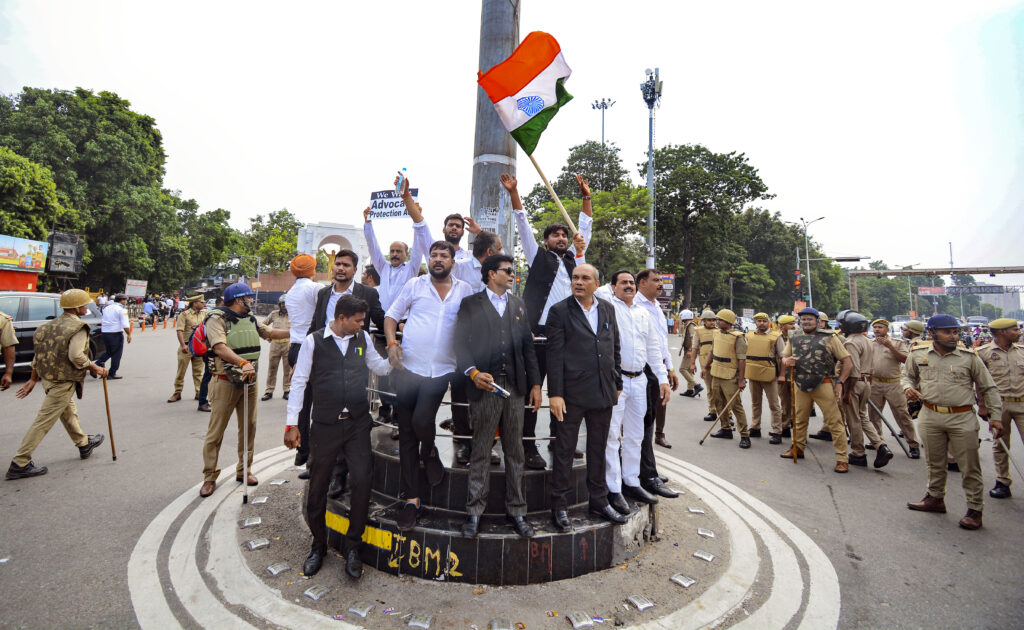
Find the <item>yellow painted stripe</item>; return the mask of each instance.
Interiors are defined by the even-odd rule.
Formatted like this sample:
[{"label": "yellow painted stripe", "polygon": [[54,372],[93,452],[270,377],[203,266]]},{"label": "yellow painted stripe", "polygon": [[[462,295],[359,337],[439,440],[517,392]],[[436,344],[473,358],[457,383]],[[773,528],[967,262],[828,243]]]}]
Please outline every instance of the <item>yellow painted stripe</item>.
[{"label": "yellow painted stripe", "polygon": [[[390,550],[392,546],[392,532],[366,525],[362,537],[362,541],[366,543],[385,550]],[[344,535],[346,534],[349,526],[349,518],[334,513],[328,510],[326,514],[326,523],[328,528]]]}]

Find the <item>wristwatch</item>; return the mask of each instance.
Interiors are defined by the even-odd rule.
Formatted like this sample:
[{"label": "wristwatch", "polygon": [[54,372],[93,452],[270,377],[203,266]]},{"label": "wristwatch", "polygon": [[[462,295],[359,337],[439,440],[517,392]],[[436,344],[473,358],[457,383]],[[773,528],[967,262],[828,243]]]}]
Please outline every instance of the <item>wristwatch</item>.
[{"label": "wristwatch", "polygon": [[838,379],[834,382],[839,385],[843,385],[844,383],[844,381]]}]

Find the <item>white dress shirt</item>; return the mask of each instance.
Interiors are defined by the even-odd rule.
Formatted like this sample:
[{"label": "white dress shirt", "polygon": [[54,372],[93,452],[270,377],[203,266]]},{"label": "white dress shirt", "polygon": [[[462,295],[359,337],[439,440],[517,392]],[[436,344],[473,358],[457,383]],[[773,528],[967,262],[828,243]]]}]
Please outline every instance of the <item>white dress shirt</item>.
[{"label": "white dress shirt", "polygon": [[101,333],[119,333],[130,327],[129,319],[125,308],[119,302],[112,302],[103,309],[102,314]]},{"label": "white dress shirt", "polygon": [[643,371],[645,365],[650,365],[660,384],[668,384],[667,371],[661,359],[660,339],[653,321],[647,311],[636,303],[635,298],[632,306],[628,305],[622,300],[613,295],[610,302],[615,309],[620,341],[620,366],[622,370],[635,373]]},{"label": "white dress shirt", "polygon": [[633,303],[644,308],[651,317],[657,329],[660,341],[662,358],[662,362],[667,372],[674,369],[673,362],[668,347],[667,321],[657,301],[651,301],[638,291]]},{"label": "white dress shirt", "polygon": [[[299,414],[303,404],[304,392],[308,382],[312,367],[314,343],[314,334],[311,333],[304,338],[291,378],[291,392],[287,406],[286,427],[297,425]],[[374,347],[372,340],[365,331],[360,330],[358,334],[363,334],[366,347],[365,358],[370,370],[379,375],[387,375],[391,369],[390,363],[379,354]],[[323,338],[332,337],[343,355],[347,353],[349,342],[355,335],[338,336],[334,333],[330,325],[324,328]]]},{"label": "white dress shirt", "polygon": [[417,276],[421,262],[427,250],[421,243],[426,242],[429,248],[429,230],[425,222],[413,223],[414,236],[413,245],[409,252],[409,258],[406,262],[396,266],[391,265],[390,261],[381,251],[374,231],[372,222],[365,222],[364,227],[364,234],[368,247],[370,258],[381,279],[381,284],[377,289],[382,307],[386,312],[400,293],[407,282]]},{"label": "white dress shirt", "polygon": [[336,292],[332,283],[331,288],[331,292],[326,305],[325,316],[325,322],[329,323],[335,319],[334,315],[336,304],[342,295],[352,295],[352,288],[355,283],[351,282],[346,290],[340,293]]},{"label": "white dress shirt", "polygon": [[452,275],[457,278],[470,285],[474,293],[481,291],[486,286],[482,279],[482,264],[477,259],[470,257],[467,259],[459,260],[457,255],[455,264],[452,271]]},{"label": "white dress shirt", "polygon": [[597,299],[593,300],[590,310],[586,309],[579,300],[574,298],[575,301],[579,306],[583,312],[594,334],[597,335],[599,322],[598,311],[598,304]]},{"label": "white dress shirt", "polygon": [[503,317],[505,311],[508,303],[508,292],[506,291],[500,296],[492,291],[488,288],[485,288],[486,293],[491,303],[497,311],[499,317]]},{"label": "white dress shirt", "polygon": [[303,343],[313,319],[318,293],[323,287],[308,278],[298,278],[287,292],[285,298],[285,303],[290,319],[290,343]]},{"label": "white dress shirt", "polygon": [[[571,279],[565,267],[564,261],[560,257],[557,271],[538,323],[544,325],[551,306],[556,303],[562,301],[571,295]],[[527,264],[532,264],[537,254],[539,247],[524,210],[514,210],[517,231],[522,245]],[[586,245],[583,255],[576,255],[576,265],[584,264],[586,247],[590,243],[593,222],[591,217],[581,212],[578,218],[579,233],[583,235]],[[575,251],[570,237],[570,251]]]},{"label": "white dress shirt", "polygon": [[456,278],[452,278],[452,285],[442,301],[433,284],[429,273],[410,280],[387,311],[386,317],[397,322],[406,319],[401,343],[404,368],[418,375],[429,378],[435,378],[455,371],[454,332],[457,315],[463,298],[473,293],[469,285]]}]

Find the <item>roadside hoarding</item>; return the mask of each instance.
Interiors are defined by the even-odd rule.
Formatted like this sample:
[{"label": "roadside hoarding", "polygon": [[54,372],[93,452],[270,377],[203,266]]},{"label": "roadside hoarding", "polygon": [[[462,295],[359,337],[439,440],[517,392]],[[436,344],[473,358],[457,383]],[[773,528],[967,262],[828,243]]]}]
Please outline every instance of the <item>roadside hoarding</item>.
[{"label": "roadside hoarding", "polygon": [[45,267],[49,246],[47,242],[36,241],[7,235],[0,235],[0,269],[37,273],[42,273]]},{"label": "roadside hoarding", "polygon": [[126,283],[125,296],[132,297],[142,298],[146,296],[148,282],[144,280],[138,280],[128,279]]}]

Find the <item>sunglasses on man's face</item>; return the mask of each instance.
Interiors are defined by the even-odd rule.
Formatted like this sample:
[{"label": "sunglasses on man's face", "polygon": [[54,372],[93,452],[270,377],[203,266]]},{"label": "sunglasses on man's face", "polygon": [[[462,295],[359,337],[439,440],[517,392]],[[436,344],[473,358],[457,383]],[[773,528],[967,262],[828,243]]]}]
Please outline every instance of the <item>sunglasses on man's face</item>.
[{"label": "sunglasses on man's face", "polygon": [[503,268],[498,268],[497,271],[500,271],[505,273],[511,275],[514,273],[514,269],[511,267],[505,267]]}]

